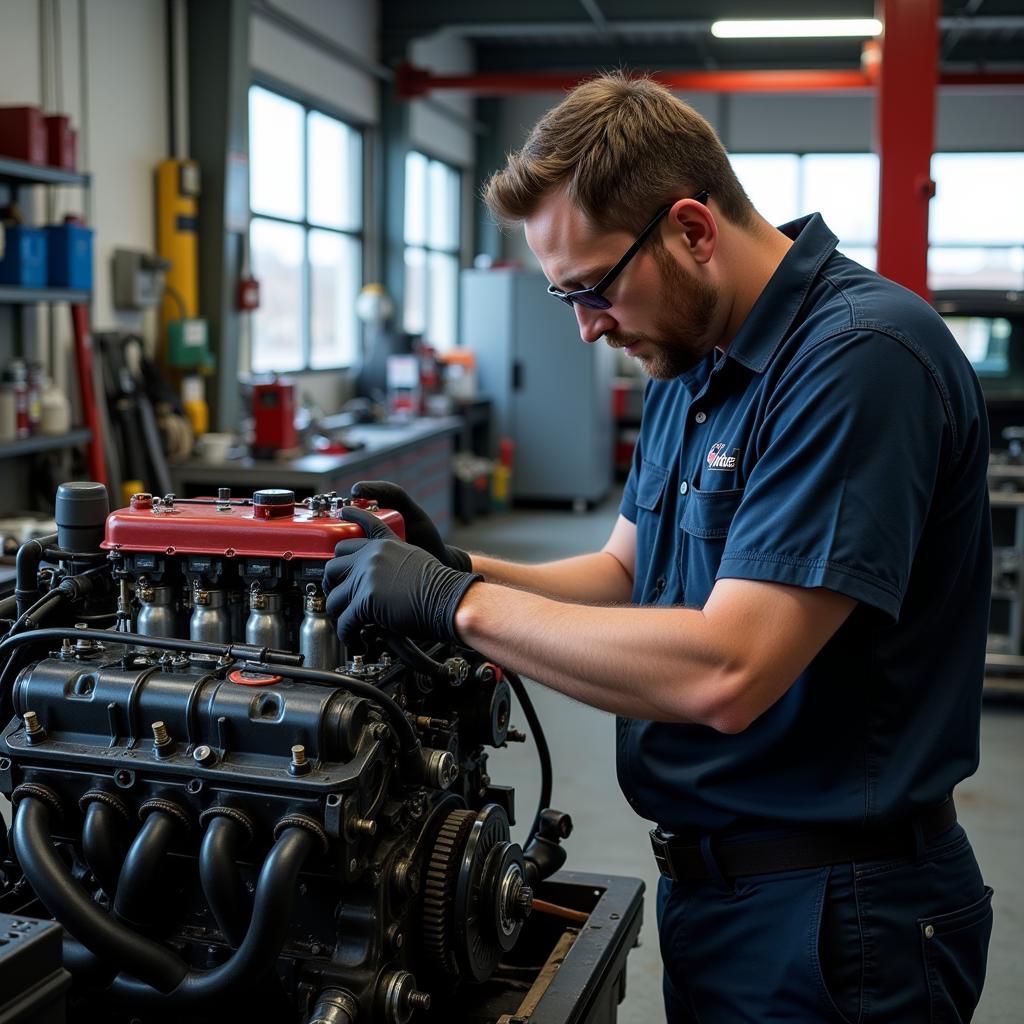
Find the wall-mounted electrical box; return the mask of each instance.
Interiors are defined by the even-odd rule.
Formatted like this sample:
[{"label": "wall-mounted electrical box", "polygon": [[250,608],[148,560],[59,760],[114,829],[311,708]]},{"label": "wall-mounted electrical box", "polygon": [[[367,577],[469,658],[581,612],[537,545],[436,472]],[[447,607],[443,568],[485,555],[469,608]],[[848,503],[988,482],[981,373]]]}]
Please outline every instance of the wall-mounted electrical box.
[{"label": "wall-mounted electrical box", "polygon": [[152,308],[158,305],[163,294],[165,275],[170,266],[170,262],[152,253],[122,249],[115,249],[113,257],[113,306],[120,310],[139,310]]}]

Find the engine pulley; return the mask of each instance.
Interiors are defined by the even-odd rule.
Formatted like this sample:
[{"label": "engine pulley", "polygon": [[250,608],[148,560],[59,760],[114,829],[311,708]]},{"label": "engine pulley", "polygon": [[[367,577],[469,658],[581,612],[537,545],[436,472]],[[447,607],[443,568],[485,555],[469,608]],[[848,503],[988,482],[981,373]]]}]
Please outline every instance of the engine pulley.
[{"label": "engine pulley", "polygon": [[478,812],[457,809],[448,814],[437,835],[427,869],[422,911],[422,948],[432,967],[450,982],[460,979],[479,983],[491,976],[502,955],[515,945],[532,905],[532,892],[525,882],[525,866],[521,848],[510,840],[509,822],[504,810],[491,803]]}]

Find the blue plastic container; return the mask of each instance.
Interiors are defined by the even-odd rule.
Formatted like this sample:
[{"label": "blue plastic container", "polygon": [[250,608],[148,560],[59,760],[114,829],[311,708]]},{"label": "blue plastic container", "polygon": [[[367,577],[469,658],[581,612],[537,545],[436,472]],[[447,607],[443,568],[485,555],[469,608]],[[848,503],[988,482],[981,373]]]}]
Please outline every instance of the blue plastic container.
[{"label": "blue plastic container", "polygon": [[42,228],[19,226],[5,227],[5,239],[4,254],[0,262],[0,284],[12,285],[35,288],[41,288],[47,286],[47,236]]},{"label": "blue plastic container", "polygon": [[52,287],[91,291],[93,282],[92,253],[93,239],[93,229],[70,223],[46,227],[48,255],[48,283]]}]

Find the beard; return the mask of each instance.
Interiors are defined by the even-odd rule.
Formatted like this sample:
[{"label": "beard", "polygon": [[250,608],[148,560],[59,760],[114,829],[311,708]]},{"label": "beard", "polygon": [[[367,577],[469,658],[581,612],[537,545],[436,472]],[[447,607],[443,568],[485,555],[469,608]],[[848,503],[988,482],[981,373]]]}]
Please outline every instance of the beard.
[{"label": "beard", "polygon": [[656,242],[652,254],[659,268],[664,288],[662,301],[652,334],[640,333],[609,332],[604,336],[612,349],[642,344],[645,350],[635,356],[646,374],[653,379],[670,380],[686,372],[702,360],[714,345],[706,337],[719,302],[719,293],[716,287],[685,272],[664,247]]}]

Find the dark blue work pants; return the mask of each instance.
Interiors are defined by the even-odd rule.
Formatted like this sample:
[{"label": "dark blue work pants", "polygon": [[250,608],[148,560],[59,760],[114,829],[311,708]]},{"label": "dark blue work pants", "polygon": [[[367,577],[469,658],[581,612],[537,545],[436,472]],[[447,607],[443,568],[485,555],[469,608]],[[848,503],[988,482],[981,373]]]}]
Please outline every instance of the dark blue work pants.
[{"label": "dark blue work pants", "polygon": [[865,862],[723,880],[723,885],[676,883],[662,877],[658,892],[658,920],[663,961],[666,1014],[669,1024],[758,1024],[764,1022],[863,1024],[952,1024],[969,1021],[981,993],[992,924],[991,890],[985,886],[964,829],[957,825],[922,848],[917,858]]}]

